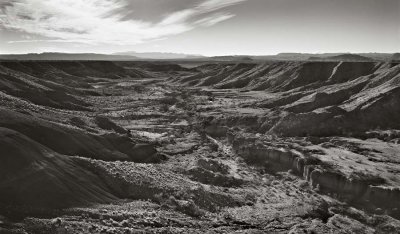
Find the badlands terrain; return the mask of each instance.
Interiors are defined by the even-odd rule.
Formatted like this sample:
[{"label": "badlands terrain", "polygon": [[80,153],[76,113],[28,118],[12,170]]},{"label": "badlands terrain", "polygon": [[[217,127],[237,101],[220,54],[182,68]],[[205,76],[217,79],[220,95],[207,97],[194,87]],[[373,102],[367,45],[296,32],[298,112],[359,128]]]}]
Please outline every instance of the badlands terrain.
[{"label": "badlands terrain", "polygon": [[188,61],[130,61],[0,61],[0,233],[304,233],[400,233],[400,62],[284,61],[248,61]]}]

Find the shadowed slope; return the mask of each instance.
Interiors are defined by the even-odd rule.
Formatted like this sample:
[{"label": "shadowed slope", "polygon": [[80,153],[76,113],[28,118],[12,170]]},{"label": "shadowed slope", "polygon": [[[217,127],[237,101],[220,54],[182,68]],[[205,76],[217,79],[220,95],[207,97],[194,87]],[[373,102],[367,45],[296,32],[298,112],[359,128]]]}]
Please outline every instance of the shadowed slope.
[{"label": "shadowed slope", "polygon": [[11,209],[25,207],[31,209],[37,209],[62,208],[86,204],[110,201],[116,198],[101,181],[97,176],[74,163],[73,159],[59,154],[19,133],[9,129],[4,128],[0,128],[0,206],[10,207]]}]

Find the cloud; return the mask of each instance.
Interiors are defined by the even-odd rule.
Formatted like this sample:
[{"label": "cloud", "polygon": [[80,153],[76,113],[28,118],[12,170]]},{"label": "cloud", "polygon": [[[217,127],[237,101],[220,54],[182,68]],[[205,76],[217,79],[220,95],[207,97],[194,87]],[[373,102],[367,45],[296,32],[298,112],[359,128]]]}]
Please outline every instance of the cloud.
[{"label": "cloud", "polygon": [[[172,13],[163,17],[159,22],[152,22],[135,19],[126,19],[124,11],[128,6],[126,0],[14,0],[10,0],[0,6],[0,29],[4,28],[9,30],[13,30],[28,34],[39,35],[52,42],[70,42],[90,44],[100,44],[131,45],[162,38],[183,33],[198,27],[208,27],[233,17],[231,13],[217,12],[222,9],[247,0],[203,0],[193,7],[178,11]],[[14,43],[18,43],[30,40],[23,40],[21,41],[14,41]],[[31,42],[38,41],[44,40],[31,40]]]},{"label": "cloud", "polygon": [[235,16],[233,14],[225,13],[219,13],[208,17],[202,18],[196,21],[196,24],[201,25],[207,27],[209,27],[214,25],[218,23],[229,19]]},{"label": "cloud", "polygon": [[187,9],[186,10],[178,11],[171,14],[166,17],[162,20],[160,24],[162,25],[166,25],[182,23],[186,22],[186,21],[198,13],[195,10]]},{"label": "cloud", "polygon": [[198,5],[198,8],[204,11],[213,11],[240,3],[245,1],[247,0],[207,0]]}]

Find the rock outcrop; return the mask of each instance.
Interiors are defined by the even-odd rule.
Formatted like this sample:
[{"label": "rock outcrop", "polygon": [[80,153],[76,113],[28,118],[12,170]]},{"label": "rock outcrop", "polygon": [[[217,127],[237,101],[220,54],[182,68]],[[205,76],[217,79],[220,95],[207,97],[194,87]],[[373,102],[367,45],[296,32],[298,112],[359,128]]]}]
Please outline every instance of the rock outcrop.
[{"label": "rock outcrop", "polygon": [[349,203],[367,208],[373,211],[377,208],[382,209],[395,216],[399,216],[400,203],[397,198],[400,196],[400,189],[385,184],[385,180],[379,177],[372,177],[369,175],[364,175],[356,174],[346,175],[331,165],[323,162],[311,154],[299,152],[298,150],[271,145],[264,144],[255,138],[249,139],[241,137],[230,136],[230,139],[237,155],[243,158],[247,163],[264,168],[267,172],[272,173],[280,172],[289,170],[307,180],[313,187],[318,189],[320,192],[332,194],[336,197]]}]

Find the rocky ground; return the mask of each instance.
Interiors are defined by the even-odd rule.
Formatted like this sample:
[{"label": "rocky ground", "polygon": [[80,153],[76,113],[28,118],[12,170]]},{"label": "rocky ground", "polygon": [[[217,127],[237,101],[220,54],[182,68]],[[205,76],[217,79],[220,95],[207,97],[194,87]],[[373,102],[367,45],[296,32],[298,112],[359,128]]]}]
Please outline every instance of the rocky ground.
[{"label": "rocky ground", "polygon": [[400,64],[371,62],[329,62],[207,63],[192,65],[173,62],[0,62],[0,233],[274,233],[400,233]]}]

